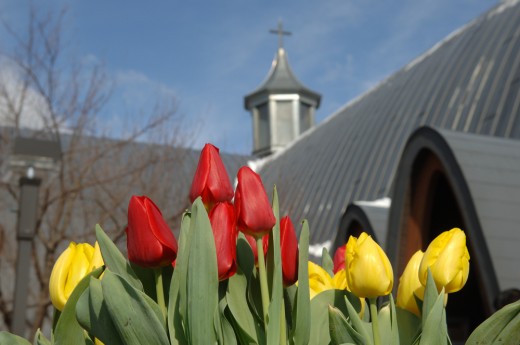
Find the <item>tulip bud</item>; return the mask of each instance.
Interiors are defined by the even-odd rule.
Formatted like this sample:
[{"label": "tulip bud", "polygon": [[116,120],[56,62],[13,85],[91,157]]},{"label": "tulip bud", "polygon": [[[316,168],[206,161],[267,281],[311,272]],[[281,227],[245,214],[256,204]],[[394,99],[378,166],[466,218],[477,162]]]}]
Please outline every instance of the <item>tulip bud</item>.
[{"label": "tulip bud", "polygon": [[430,269],[438,290],[440,290],[444,287],[446,293],[450,293],[458,291],[464,286],[468,278],[469,272],[469,261],[470,257],[466,244],[466,237],[463,231],[457,227],[451,230],[443,232],[432,241],[425,252],[419,268],[419,278],[422,284],[426,286],[427,276],[427,269]]},{"label": "tulip bud", "polygon": [[233,190],[227,172],[219,154],[219,149],[211,144],[206,144],[201,152],[200,158],[198,164],[191,187],[189,196],[192,203],[199,195],[208,210],[212,208],[217,202],[231,201],[233,197]]},{"label": "tulip bud", "polygon": [[[294,227],[292,222],[287,215],[280,220],[280,243],[281,251],[282,269],[283,283],[285,287],[293,285],[298,279],[298,268],[299,256],[298,243]],[[263,242],[264,252],[266,253],[268,249],[269,236],[263,236]]]},{"label": "tulip bud", "polygon": [[348,241],[346,246],[345,267],[347,278],[347,283],[352,292],[359,297],[375,298],[375,297],[387,295],[391,292],[393,285],[393,273],[391,265],[387,256],[378,244],[366,233],[362,233],[358,238],[351,236]]},{"label": "tulip bud", "polygon": [[68,247],[59,257],[55,264],[51,273],[49,284],[49,289],[51,301],[57,310],[63,310],[66,303],[72,292],[81,279],[93,270],[103,265],[103,262],[97,241],[94,249],[89,243],[82,243],[78,244],[71,242]]},{"label": "tulip bud", "polygon": [[345,256],[346,244],[337,249],[334,255],[333,262],[333,272],[336,273],[341,270],[345,268]]},{"label": "tulip bud", "polygon": [[233,204],[227,202],[222,203],[217,203],[211,211],[209,217],[211,224],[214,237],[217,256],[219,281],[227,279],[235,274],[237,266],[236,251],[236,242],[238,234],[236,227],[236,221]]},{"label": "tulip bud", "polygon": [[170,265],[176,258],[178,247],[177,242],[172,232],[166,223],[158,207],[154,204],[152,200],[145,196],[132,196],[128,209],[127,243],[128,257],[130,261],[142,267],[155,268]]},{"label": "tulip bud", "polygon": [[423,300],[424,296],[424,287],[419,280],[419,267],[424,254],[420,249],[412,256],[407,265],[400,278],[397,294],[396,305],[401,308],[410,311],[420,317],[420,312],[415,299],[414,295]]},{"label": "tulip bud", "polygon": [[260,176],[248,167],[241,167],[237,175],[238,183],[235,195],[235,209],[237,217],[237,225],[239,230],[256,238],[262,237],[272,229],[276,222],[268,197],[262,183]]}]

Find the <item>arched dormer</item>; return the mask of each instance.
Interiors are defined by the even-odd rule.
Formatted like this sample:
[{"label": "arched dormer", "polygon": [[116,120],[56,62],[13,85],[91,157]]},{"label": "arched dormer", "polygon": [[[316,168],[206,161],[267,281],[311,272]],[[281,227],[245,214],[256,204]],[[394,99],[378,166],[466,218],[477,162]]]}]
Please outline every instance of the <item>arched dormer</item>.
[{"label": "arched dormer", "polygon": [[348,206],[340,221],[339,229],[332,247],[333,253],[338,248],[346,243],[350,236],[358,237],[363,231],[368,234],[383,248],[385,247],[386,233],[386,226],[388,218],[388,214],[390,203],[390,199],[382,199],[371,201],[356,201]]}]

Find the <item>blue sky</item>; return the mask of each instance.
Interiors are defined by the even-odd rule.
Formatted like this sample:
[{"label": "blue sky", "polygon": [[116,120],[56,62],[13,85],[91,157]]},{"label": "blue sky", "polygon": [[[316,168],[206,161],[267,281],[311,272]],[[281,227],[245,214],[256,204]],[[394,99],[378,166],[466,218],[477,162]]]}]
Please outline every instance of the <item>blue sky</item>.
[{"label": "blue sky", "polygon": [[[52,10],[67,6],[68,12],[65,24],[67,34],[71,39],[70,50],[80,59],[103,62],[117,89],[103,114],[111,123],[126,122],[125,109],[146,109],[155,94],[174,95],[178,102],[178,110],[185,119],[190,132],[196,134],[189,143],[199,149],[206,142],[212,142],[226,152],[249,154],[252,146],[250,114],[243,108],[243,97],[258,86],[266,76],[277,47],[277,37],[269,33],[281,18],[285,29],[293,33],[284,42],[293,71],[306,86],[322,94],[322,103],[317,112],[317,122],[321,121],[350,100],[366,91],[425,51],[453,31],[495,5],[496,1],[470,0],[423,0],[381,1],[371,0],[275,1],[138,1],[76,1],[55,0],[35,3],[39,9]],[[27,16],[28,0],[1,0],[0,13],[5,20],[21,25]]]}]

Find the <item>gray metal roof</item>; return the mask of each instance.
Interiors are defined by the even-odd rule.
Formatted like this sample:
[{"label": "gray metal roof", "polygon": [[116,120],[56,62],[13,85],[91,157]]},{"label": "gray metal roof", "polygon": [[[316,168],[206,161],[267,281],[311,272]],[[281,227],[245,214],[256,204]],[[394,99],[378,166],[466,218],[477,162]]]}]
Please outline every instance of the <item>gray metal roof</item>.
[{"label": "gray metal roof", "polygon": [[450,36],[368,92],[346,105],[319,125],[306,133],[286,149],[267,159],[260,169],[264,183],[268,188],[276,183],[280,196],[281,212],[290,214],[294,220],[308,219],[311,231],[311,244],[323,243],[335,237],[341,217],[350,203],[359,200],[373,200],[388,196],[397,165],[406,140],[414,130],[425,124],[454,131],[507,138],[520,138],[520,5],[517,1],[500,4]]},{"label": "gray metal roof", "polygon": [[319,107],[321,96],[320,94],[311,90],[302,84],[295,76],[290,67],[284,48],[280,47],[278,50],[266,79],[264,81],[257,89],[245,97],[245,109],[251,109],[250,101],[257,96],[265,94],[276,94],[297,93],[302,94],[311,99],[316,100],[316,107]]},{"label": "gray metal roof", "polygon": [[441,132],[451,148],[462,171],[470,191],[486,241],[497,277],[502,289],[520,286],[520,271],[518,267],[520,239],[520,141],[445,131]]}]

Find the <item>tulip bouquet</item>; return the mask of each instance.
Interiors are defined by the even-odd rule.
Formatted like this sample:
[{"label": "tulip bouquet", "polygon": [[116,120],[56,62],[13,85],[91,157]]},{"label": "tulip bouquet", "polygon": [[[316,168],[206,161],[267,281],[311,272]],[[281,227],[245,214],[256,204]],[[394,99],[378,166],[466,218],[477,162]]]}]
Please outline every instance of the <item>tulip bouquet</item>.
[{"label": "tulip bouquet", "polygon": [[[38,345],[125,344],[337,344],[451,344],[447,333],[445,307],[448,294],[460,290],[466,282],[469,271],[469,256],[463,233],[459,228],[444,232],[431,243],[425,253],[419,251],[412,257],[400,280],[395,304],[391,292],[394,287],[393,270],[385,253],[369,235],[363,233],[357,238],[353,237],[331,258],[327,251],[323,251],[321,266],[308,260],[309,230],[307,222],[302,222],[298,240],[294,226],[288,216],[280,219],[276,187],[270,203],[259,175],[244,166],[237,174],[238,184],[234,192],[216,147],[209,144],[203,149],[190,192],[193,207],[183,215],[178,242],[154,202],[145,196],[132,196],[128,207],[127,256],[123,255],[98,224],[95,229],[97,242],[93,245],[72,243],[57,260],[50,281],[50,295],[55,311],[50,340],[38,330],[33,343]],[[503,308],[474,331],[467,344],[489,344],[518,336],[520,321],[520,303]],[[30,344],[27,340],[6,332],[0,332],[0,344]]]}]

